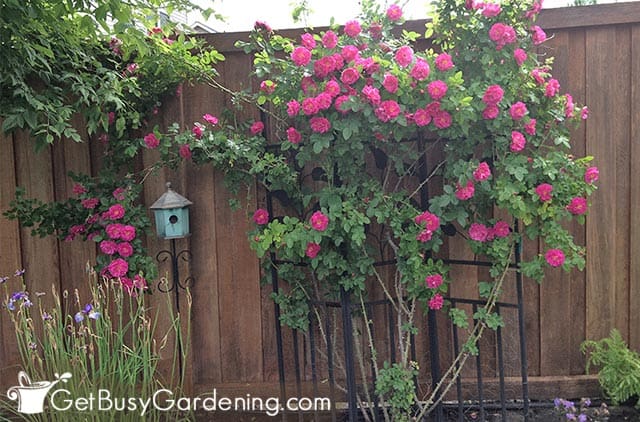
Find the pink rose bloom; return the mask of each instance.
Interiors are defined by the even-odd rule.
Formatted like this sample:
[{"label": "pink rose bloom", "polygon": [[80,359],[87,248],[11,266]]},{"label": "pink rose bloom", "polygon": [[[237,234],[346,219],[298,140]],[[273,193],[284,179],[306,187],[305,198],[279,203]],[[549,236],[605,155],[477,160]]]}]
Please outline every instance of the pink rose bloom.
[{"label": "pink rose bloom", "polygon": [[403,46],[398,49],[395,54],[395,59],[398,64],[402,67],[406,67],[410,65],[413,60],[414,53],[411,47],[407,46]]},{"label": "pink rose bloom", "polygon": [[454,67],[451,56],[447,53],[441,53],[436,57],[435,61],[435,65],[438,70],[442,72],[449,70]]},{"label": "pink rose bloom", "polygon": [[432,116],[428,113],[426,109],[417,109],[413,116],[413,119],[416,125],[420,127],[427,126],[432,120]]},{"label": "pink rose bloom", "polygon": [[125,189],[121,187],[117,188],[112,192],[112,195],[116,200],[121,201],[125,199]]},{"label": "pink rose bloom", "polygon": [[302,135],[293,127],[289,127],[286,132],[288,141],[294,144],[298,144],[301,140],[302,139]]},{"label": "pink rose bloom", "polygon": [[313,66],[314,68],[314,76],[319,79],[323,79],[329,75],[329,74],[335,70],[335,62],[330,56],[326,56],[319,59],[315,61]]},{"label": "pink rose bloom", "polygon": [[397,21],[401,19],[403,14],[402,9],[399,5],[395,4],[393,4],[387,9],[386,14],[387,18],[391,21]]},{"label": "pink rose bloom", "polygon": [[433,122],[435,126],[439,129],[445,129],[451,126],[452,121],[452,117],[451,114],[446,111],[442,110],[438,112],[433,116]]},{"label": "pink rose bloom", "polygon": [[380,94],[378,89],[370,85],[367,85],[362,89],[362,93],[371,105],[378,105],[380,102]]},{"label": "pink rose bloom", "polygon": [[350,67],[343,70],[340,77],[341,82],[347,85],[351,85],[355,83],[359,78],[360,74],[357,69],[353,68],[354,67]]},{"label": "pink rose bloom", "polygon": [[441,275],[440,274],[436,274],[434,275],[430,275],[425,278],[425,282],[427,286],[428,287],[434,289],[438,288],[443,283],[443,279]]},{"label": "pink rose bloom", "polygon": [[192,132],[196,138],[197,139],[201,139],[203,134],[203,127],[200,125],[196,123],[193,127],[192,130]]},{"label": "pink rose bloom", "polygon": [[384,77],[382,85],[389,93],[396,93],[398,89],[399,83],[397,77],[391,74],[387,73]]},{"label": "pink rose bloom", "polygon": [[565,255],[562,250],[558,249],[549,249],[545,254],[545,259],[548,264],[553,267],[558,267],[563,265],[565,261]]},{"label": "pink rose bloom", "polygon": [[264,225],[268,223],[269,221],[269,214],[267,210],[260,208],[255,211],[253,217],[253,221],[258,225]]},{"label": "pink rose bloom", "polygon": [[498,16],[499,15],[501,11],[501,7],[499,4],[491,3],[486,3],[483,8],[482,11],[482,15],[489,18]]},{"label": "pink rose bloom", "polygon": [[473,223],[469,228],[469,236],[472,240],[480,242],[486,242],[489,235],[489,228],[482,224],[477,223]]},{"label": "pink rose bloom", "polygon": [[542,8],[542,4],[543,0],[534,0],[533,4],[531,9],[525,13],[525,17],[528,19],[532,19],[539,13]]},{"label": "pink rose bloom", "polygon": [[124,207],[120,204],[115,204],[110,207],[106,213],[106,218],[113,220],[116,220],[121,218],[125,215],[125,211]]},{"label": "pink rose bloom", "polygon": [[552,97],[556,95],[559,91],[560,90],[560,86],[559,82],[555,79],[551,79],[546,83],[545,88],[545,96],[548,97]]},{"label": "pink rose bloom", "polygon": [[81,205],[86,209],[93,209],[98,205],[99,201],[97,198],[87,198],[89,199],[85,199],[81,200]]},{"label": "pink rose bloom", "polygon": [[423,229],[416,237],[416,240],[420,241],[421,243],[425,243],[432,239],[433,232],[427,229]]},{"label": "pink rose bloom", "polygon": [[340,54],[346,62],[350,62],[356,59],[359,55],[359,51],[357,47],[352,45],[347,45],[342,48],[342,49]]},{"label": "pink rose bloom", "polygon": [[493,233],[496,237],[501,238],[507,237],[510,233],[510,229],[509,224],[504,221],[497,221],[494,225],[493,229]]},{"label": "pink rose bloom", "polygon": [[373,111],[378,119],[383,122],[387,122],[397,117],[401,113],[401,109],[397,102],[393,100],[381,101],[380,105]]},{"label": "pink rose bloom", "polygon": [[429,64],[425,60],[418,58],[412,69],[410,74],[412,78],[421,81],[429,77],[430,72],[430,68]]},{"label": "pink rose bloom", "polygon": [[329,221],[328,217],[321,212],[322,211],[315,211],[310,218],[310,223],[313,229],[317,230],[318,231],[325,231],[327,228]]},{"label": "pink rose bloom", "polygon": [[184,144],[179,147],[179,156],[184,159],[188,160],[192,158],[192,152],[189,144]]},{"label": "pink rose bloom", "polygon": [[325,86],[324,93],[328,94],[330,97],[332,99],[336,97],[340,94],[341,90],[340,86],[338,82],[334,80],[331,80],[327,82]]},{"label": "pink rose bloom", "polygon": [[490,85],[485,91],[482,100],[485,104],[490,105],[496,105],[502,100],[504,95],[504,91],[500,85]]},{"label": "pink rose bloom", "polygon": [[313,34],[307,33],[305,33],[301,35],[301,45],[310,50],[314,49],[316,46],[316,42],[314,37]]},{"label": "pink rose bloom", "polygon": [[287,104],[287,113],[289,117],[295,117],[299,112],[301,108],[300,103],[296,100],[290,100]]},{"label": "pink rose bloom", "polygon": [[344,27],[344,33],[348,36],[353,38],[358,36],[360,34],[361,30],[361,26],[359,22],[355,20],[347,21]]},{"label": "pink rose bloom", "polygon": [[77,183],[73,185],[72,192],[77,195],[83,194],[89,191],[82,185]]},{"label": "pink rose bloom", "polygon": [[75,236],[84,232],[86,229],[84,225],[74,225],[70,227],[69,231],[71,235]]},{"label": "pink rose bloom", "polygon": [[520,48],[518,48],[514,50],[514,58],[518,66],[522,66],[524,62],[525,62],[527,58],[527,54],[526,51]]},{"label": "pink rose bloom", "polygon": [[296,47],[291,54],[291,58],[295,65],[300,66],[306,66],[310,62],[311,58],[311,52],[307,48],[303,47]]},{"label": "pink rose bloom", "polygon": [[203,120],[212,125],[214,125],[218,124],[219,121],[218,118],[208,113],[203,115]]},{"label": "pink rose bloom", "polygon": [[533,31],[532,37],[534,45],[538,45],[542,43],[547,39],[546,34],[539,26],[535,25],[531,27],[532,33]]},{"label": "pink rose bloom", "polygon": [[566,207],[569,212],[575,215],[581,215],[586,213],[587,209],[587,202],[586,198],[582,197],[574,197],[571,201]]},{"label": "pink rose bloom", "polygon": [[538,85],[543,85],[545,82],[543,71],[537,68],[533,68],[531,72],[531,75],[534,79]]},{"label": "pink rose bloom", "polygon": [[528,111],[526,106],[523,102],[519,101],[518,101],[511,106],[509,111],[511,116],[513,120],[519,120],[523,118]]},{"label": "pink rose bloom", "polygon": [[597,167],[593,166],[592,167],[588,167],[585,171],[584,178],[585,182],[589,184],[596,182],[599,178],[599,171]]},{"label": "pink rose bloom", "polygon": [[537,121],[535,118],[531,118],[528,123],[525,124],[524,127],[526,133],[533,136],[534,135],[536,134],[536,127]]},{"label": "pink rose bloom", "polygon": [[501,23],[496,23],[489,29],[489,37],[496,45],[496,50],[501,50],[505,45],[513,43],[516,41],[516,35],[515,31],[511,26]]},{"label": "pink rose bloom", "polygon": [[273,81],[269,80],[265,80],[260,83],[260,91],[261,91],[268,95],[273,93],[275,91],[276,85]]},{"label": "pink rose bloom", "polygon": [[547,183],[545,183],[538,185],[535,189],[535,193],[537,194],[541,201],[546,202],[551,201],[552,197],[553,186]]},{"label": "pink rose bloom", "polygon": [[486,162],[481,162],[475,170],[474,169],[473,175],[474,179],[479,182],[487,180],[492,175],[489,166]]},{"label": "pink rose bloom", "polygon": [[110,224],[105,227],[106,232],[110,239],[120,239],[122,235],[123,224]]},{"label": "pink rose bloom", "polygon": [[250,130],[251,134],[254,135],[260,134],[264,129],[264,123],[261,121],[256,121],[251,125]]},{"label": "pink rose bloom", "polygon": [[573,101],[573,97],[569,94],[567,93],[565,96],[566,100],[565,109],[565,117],[570,119],[573,115],[575,110],[575,105]]},{"label": "pink rose bloom", "polygon": [[518,131],[512,131],[511,138],[510,150],[513,152],[519,152],[523,150],[525,148],[526,144],[526,139],[524,135],[520,132]]},{"label": "pink rose bloom", "polygon": [[331,95],[330,95],[325,92],[322,92],[315,97],[315,102],[319,110],[325,110],[329,109],[332,103],[332,99]]},{"label": "pink rose bloom", "polygon": [[430,82],[427,86],[427,90],[429,94],[433,100],[437,101],[441,99],[445,96],[448,89],[447,85],[444,81],[438,80]]},{"label": "pink rose bloom", "polygon": [[329,30],[322,36],[322,42],[324,47],[328,49],[332,49],[335,48],[338,42],[338,37],[333,31]]},{"label": "pink rose bloom", "polygon": [[305,115],[310,116],[315,115],[319,110],[319,108],[317,102],[315,98],[305,98],[302,102],[302,110]]},{"label": "pink rose bloom", "polygon": [[99,221],[100,217],[100,215],[98,214],[94,214],[87,217],[86,222],[88,224],[93,224]]},{"label": "pink rose bloom", "polygon": [[117,250],[117,245],[114,241],[108,240],[104,240],[99,243],[99,247],[102,253],[109,255],[110,255],[114,254]]},{"label": "pink rose bloom", "polygon": [[498,107],[494,105],[487,105],[483,111],[483,118],[489,120],[495,119],[499,115],[499,111],[500,111]]},{"label": "pink rose bloom", "polygon": [[455,195],[459,200],[466,200],[470,199],[474,196],[475,190],[475,189],[474,185],[472,181],[468,181],[466,185],[463,187],[459,185],[458,185],[456,190]]},{"label": "pink rose bloom", "polygon": [[434,232],[440,227],[440,221],[438,216],[429,212],[430,211],[425,211],[414,218],[415,223],[420,225],[424,225],[427,230]]},{"label": "pink rose bloom", "polygon": [[117,245],[117,251],[120,256],[124,258],[130,257],[134,253],[133,248],[130,243],[126,242],[122,242]]},{"label": "pink rose bloom", "polygon": [[587,107],[585,106],[584,106],[581,111],[581,118],[582,120],[586,120],[588,117],[589,111]]},{"label": "pink rose bloom", "polygon": [[329,120],[323,117],[317,117],[317,116],[310,119],[310,126],[313,132],[318,133],[324,133],[328,132],[331,128],[331,124]]},{"label": "pink rose bloom", "polygon": [[148,148],[153,149],[158,147],[160,143],[160,140],[156,137],[154,133],[148,133],[143,139],[145,144]]},{"label": "pink rose bloom", "polygon": [[[136,229],[134,226],[128,225],[119,225],[120,227],[118,228],[119,236],[120,239],[127,242],[130,242],[135,239],[136,235]],[[111,238],[116,238],[114,237],[110,235]],[[107,228],[108,230],[108,225]]]},{"label": "pink rose bloom", "polygon": [[113,124],[115,121],[115,111],[114,113],[113,111],[108,113],[108,121],[109,125]]},{"label": "pink rose bloom", "polygon": [[305,254],[308,258],[314,259],[320,251],[321,249],[320,245],[316,243],[310,242],[308,242],[306,247]]},{"label": "pink rose bloom", "polygon": [[429,308],[433,310],[438,310],[442,308],[444,303],[444,299],[442,295],[438,293],[431,298],[428,303]]},{"label": "pink rose bloom", "polygon": [[347,108],[343,108],[342,105],[345,102],[349,100],[349,96],[345,95],[341,95],[336,98],[334,102],[334,108],[342,114],[347,114],[349,110]]},{"label": "pink rose bloom", "polygon": [[108,265],[107,269],[111,276],[115,278],[125,276],[128,271],[128,262],[121,258],[117,258]]},{"label": "pink rose bloom", "polygon": [[300,82],[300,87],[305,94],[307,94],[312,91],[315,91],[318,87],[311,76],[305,76]]}]

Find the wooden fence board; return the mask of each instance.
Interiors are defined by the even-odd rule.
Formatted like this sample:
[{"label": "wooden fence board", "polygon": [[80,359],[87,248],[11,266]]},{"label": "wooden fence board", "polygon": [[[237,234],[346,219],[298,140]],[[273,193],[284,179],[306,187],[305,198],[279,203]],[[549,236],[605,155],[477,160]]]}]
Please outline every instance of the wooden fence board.
[{"label": "wooden fence board", "polygon": [[615,322],[616,292],[616,280],[619,276],[616,270],[616,244],[617,230],[608,228],[616,227],[616,212],[612,204],[616,204],[619,199],[615,188],[618,182],[616,168],[616,149],[611,146],[616,139],[612,136],[615,129],[613,112],[617,111],[616,100],[613,95],[616,81],[611,75],[618,59],[617,49],[612,48],[617,42],[615,28],[595,28],[586,34],[586,48],[589,53],[586,62],[586,73],[588,81],[586,92],[586,100],[590,107],[590,120],[586,121],[587,153],[596,157],[601,176],[598,184],[600,188],[592,197],[592,205],[587,226],[587,284],[586,293],[587,319],[586,338],[591,339],[599,339],[608,335]]},{"label": "wooden fence board", "polygon": [[[630,222],[629,226],[630,236],[630,251],[629,260],[634,263],[630,267],[630,283],[629,296],[630,300],[629,317],[630,336],[629,336],[630,346],[636,350],[640,350],[640,303],[640,266],[638,262],[640,255],[640,224],[636,224],[640,219],[640,183],[631,183],[630,190]],[[640,174],[640,162],[637,158],[640,154],[640,84],[636,75],[640,75],[640,25],[634,25],[632,29],[631,72],[632,77],[630,83],[631,129],[630,138],[631,172],[632,177]]]},{"label": "wooden fence board", "polygon": [[[9,294],[18,288],[13,276],[15,270],[23,268],[21,253],[21,243],[19,226],[17,222],[4,219],[0,225],[0,277],[9,277],[5,285]],[[7,312],[0,312],[0,379],[6,379],[15,380],[18,371],[16,367],[20,361],[20,357],[16,344],[15,330]],[[16,182],[13,136],[0,133],[0,148],[3,158],[3,163],[0,167],[0,214],[7,210],[10,202],[14,197]],[[0,302],[5,303],[5,290],[0,286]]]}]

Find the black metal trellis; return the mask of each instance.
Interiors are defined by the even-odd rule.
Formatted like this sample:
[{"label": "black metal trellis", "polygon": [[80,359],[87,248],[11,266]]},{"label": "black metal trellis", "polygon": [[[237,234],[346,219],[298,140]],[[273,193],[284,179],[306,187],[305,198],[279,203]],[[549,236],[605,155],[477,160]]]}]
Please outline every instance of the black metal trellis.
[{"label": "black metal trellis", "polygon": [[[352,303],[350,293],[341,288],[338,301],[310,301],[309,329],[302,337],[308,342],[313,392],[318,396],[318,353],[321,349],[315,331],[313,313],[319,309],[325,311],[324,325],[325,337],[324,352],[326,359],[330,400],[336,404],[336,367],[335,354],[337,346],[329,332],[334,323],[334,316],[327,310],[338,309],[342,334],[343,369],[345,374],[346,406],[345,415],[340,415],[333,405],[331,411],[332,421],[340,420],[359,421],[358,393],[375,385],[375,372],[372,367],[370,385],[357,385],[353,330],[354,311],[358,307]],[[455,383],[455,401],[437,404],[429,418],[437,422],[445,422],[445,413],[454,414],[458,421],[465,421],[465,412],[478,410],[479,420],[486,420],[487,410],[499,411],[504,421],[507,417],[507,410],[520,409],[527,422],[530,404],[528,389],[526,339],[522,274],[515,270],[516,303],[499,302],[495,303],[495,311],[500,315],[505,310],[516,310],[517,314],[522,396],[521,402],[507,402],[505,378],[503,330],[500,326],[496,331],[497,365],[499,389],[499,399],[497,403],[485,400],[485,385],[482,372],[483,352],[479,344],[476,358],[476,377],[477,395],[474,400],[465,401],[463,396],[462,381],[459,376]],[[427,317],[430,374],[432,387],[441,381],[440,360],[441,340],[438,335],[439,325],[436,311],[428,310]],[[286,381],[283,331],[280,321],[280,306],[274,302],[274,310],[280,393],[282,398],[286,398]],[[374,315],[373,308],[382,307],[389,324],[388,340],[390,362],[396,359],[393,309],[389,300],[364,302],[367,315]],[[293,346],[296,390],[300,396],[302,379],[299,355],[299,332],[291,330]],[[446,297],[453,308],[462,305],[471,305],[474,314],[479,307],[485,305],[487,301],[453,297]],[[452,266],[490,267],[493,263],[476,260],[440,259],[443,263]],[[458,329],[451,323],[453,349],[455,357],[461,350]],[[427,210],[429,197],[427,183],[420,188],[420,206]],[[423,154],[418,167],[418,175],[422,181],[428,177],[427,164]],[[277,269],[272,265],[271,272],[273,293],[277,294],[280,290]],[[518,244],[510,268],[519,269],[521,258],[521,244]],[[273,217],[273,192],[266,191],[266,204],[269,215]],[[374,420],[380,420],[380,405],[377,395],[373,393]],[[416,360],[415,337],[410,337],[411,359]],[[395,265],[395,260],[376,262],[375,266]],[[274,264],[283,263],[271,252],[270,259]],[[518,225],[516,221],[513,231],[518,232]],[[418,145],[424,145],[425,141],[421,140]],[[455,236],[455,230],[449,234]],[[371,330],[376,328],[372,323]],[[298,419],[303,420],[300,413]],[[418,378],[415,382],[418,387]]]}]

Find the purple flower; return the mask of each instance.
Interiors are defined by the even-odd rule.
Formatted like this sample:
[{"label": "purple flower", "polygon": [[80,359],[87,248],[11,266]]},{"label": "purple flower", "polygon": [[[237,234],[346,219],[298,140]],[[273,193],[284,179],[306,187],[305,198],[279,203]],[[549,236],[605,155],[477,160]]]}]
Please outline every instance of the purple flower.
[{"label": "purple flower", "polygon": [[581,422],[587,422],[588,418],[587,420],[587,415],[582,413],[578,416],[578,421]]},{"label": "purple flower", "polygon": [[48,321],[53,319],[52,315],[47,313],[48,312],[44,312],[43,311],[42,316],[43,321]]},{"label": "purple flower", "polygon": [[82,322],[84,320],[84,316],[82,312],[77,312],[74,317],[75,322],[78,323]]},{"label": "purple flower", "polygon": [[82,312],[85,314],[87,314],[93,310],[93,306],[91,304],[87,304],[84,308]]},{"label": "purple flower", "polygon": [[87,317],[90,319],[96,320],[100,318],[101,314],[101,313],[96,311],[92,311],[88,313]]},{"label": "purple flower", "polygon": [[22,300],[28,297],[28,294],[24,291],[20,291],[18,292],[14,292],[11,296],[11,300],[15,301],[20,300]]},{"label": "purple flower", "polygon": [[0,277],[0,284],[2,284],[6,282],[9,278],[10,277],[4,276],[2,277]]},{"label": "purple flower", "polygon": [[14,276],[18,277],[23,275],[25,273],[25,269],[19,269],[15,271]]},{"label": "purple flower", "polygon": [[28,345],[28,347],[32,350],[36,350],[37,348],[37,344],[34,342],[30,342]]},{"label": "purple flower", "polygon": [[10,311],[14,311],[15,309],[15,304],[14,306],[15,301],[10,299],[6,305],[8,310]]}]

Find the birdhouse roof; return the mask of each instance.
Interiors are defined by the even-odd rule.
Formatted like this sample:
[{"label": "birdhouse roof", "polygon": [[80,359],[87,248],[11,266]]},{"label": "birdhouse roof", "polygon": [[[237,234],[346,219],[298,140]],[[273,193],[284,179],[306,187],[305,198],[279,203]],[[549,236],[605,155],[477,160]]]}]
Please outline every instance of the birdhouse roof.
[{"label": "birdhouse roof", "polygon": [[186,198],[172,190],[170,183],[167,183],[167,191],[151,205],[150,209],[154,210],[157,209],[171,209],[182,208],[188,206],[192,204],[192,202]]}]

